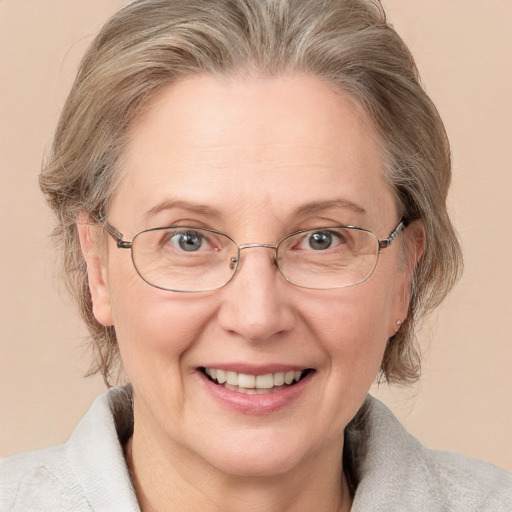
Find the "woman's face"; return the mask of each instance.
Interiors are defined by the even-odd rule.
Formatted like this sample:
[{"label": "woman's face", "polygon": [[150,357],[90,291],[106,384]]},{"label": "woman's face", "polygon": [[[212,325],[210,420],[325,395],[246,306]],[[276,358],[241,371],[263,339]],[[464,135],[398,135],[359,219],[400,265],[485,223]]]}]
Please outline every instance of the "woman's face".
[{"label": "woman's face", "polygon": [[[356,413],[378,371],[387,341],[407,314],[409,277],[399,266],[399,243],[382,252],[375,273],[363,284],[342,289],[313,290],[296,287],[285,280],[273,262],[274,252],[266,247],[243,250],[241,269],[229,284],[213,292],[181,293],[160,290],[145,283],[136,272],[128,250],[117,249],[112,240],[102,260],[87,250],[86,234],[80,229],[88,260],[95,315],[102,324],[115,326],[125,369],[135,391],[135,430],[177,460],[181,456],[234,475],[270,475],[322,464],[340,464],[344,427]],[[317,79],[308,76],[238,79],[221,82],[210,76],[195,76],[163,89],[132,127],[123,162],[123,178],[109,211],[108,220],[129,239],[141,229],[179,224],[211,228],[226,233],[239,244],[254,243],[274,244],[293,231],[334,225],[354,225],[369,229],[384,239],[399,221],[392,193],[384,178],[377,137],[371,123],[346,95],[335,91]],[[254,394],[244,394],[211,381],[203,368],[218,369],[252,376],[313,369],[300,383]]]}]

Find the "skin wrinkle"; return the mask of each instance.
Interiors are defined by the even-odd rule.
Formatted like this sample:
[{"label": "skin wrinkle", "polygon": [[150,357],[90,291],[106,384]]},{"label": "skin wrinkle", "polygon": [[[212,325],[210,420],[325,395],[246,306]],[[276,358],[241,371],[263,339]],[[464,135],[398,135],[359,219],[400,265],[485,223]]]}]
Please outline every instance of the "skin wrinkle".
[{"label": "skin wrinkle", "polygon": [[[116,331],[98,324],[93,314],[85,261],[80,253],[75,221],[82,211],[101,221],[109,212],[112,196],[118,185],[128,130],[156,99],[164,100],[164,89],[186,77],[197,77],[206,70],[233,92],[240,81],[260,81],[285,74],[287,81],[315,78],[331,89],[330,96],[341,90],[340,96],[356,104],[353,109],[366,124],[364,136],[376,143],[400,213],[423,220],[427,244],[422,260],[416,268],[414,292],[408,316],[388,347],[382,366],[382,378],[389,383],[411,384],[419,377],[419,356],[414,343],[414,325],[421,317],[440,303],[454,284],[462,268],[461,252],[446,210],[446,195],[451,173],[448,140],[438,112],[422,88],[415,63],[400,37],[386,21],[385,14],[377,3],[326,1],[319,10],[315,3],[280,2],[279,12],[269,11],[266,2],[255,2],[249,11],[246,3],[235,1],[232,8],[239,9],[240,17],[224,19],[224,2],[211,2],[200,21],[193,12],[205,3],[185,0],[183,12],[163,2],[145,2],[132,4],[111,19],[85,55],[65,105],[40,177],[41,187],[58,219],[55,235],[61,243],[65,280],[79,303],[80,311],[90,332],[95,352],[91,373],[101,372],[107,385],[116,384],[116,372],[121,367]],[[251,122],[249,107],[252,90],[244,93],[244,123]],[[174,22],[190,24],[191,31],[174,31]],[[292,127],[303,126],[306,116],[299,116]],[[200,115],[197,105],[190,105],[189,114]],[[298,107],[308,106],[312,99],[306,96]],[[286,92],[279,92],[279,104],[287,100]],[[186,122],[185,118],[174,131],[177,136]],[[211,123],[211,132],[218,131],[221,125]],[[377,128],[372,135],[368,128],[373,122]],[[318,143],[318,132],[309,136]]]},{"label": "skin wrinkle", "polygon": [[[306,290],[288,284],[269,259],[271,251],[261,248],[244,251],[241,269],[229,285],[216,291],[197,294],[174,294],[148,286],[135,272],[128,251],[116,249],[110,238],[106,267],[98,267],[98,260],[90,260],[90,284],[98,320],[114,321],[124,365],[135,392],[135,429],[133,439],[133,466],[144,491],[155,505],[176,502],[178,510],[223,508],[232,511],[241,502],[247,511],[264,501],[277,510],[287,510],[293,497],[300,494],[297,510],[328,509],[339,500],[340,466],[344,427],[359,408],[378,371],[388,337],[394,333],[396,318],[407,314],[402,289],[406,284],[405,274],[398,270],[399,252],[395,244],[384,252],[375,272],[364,284],[340,290]],[[310,205],[339,197],[363,207],[371,228],[381,236],[387,235],[397,219],[393,196],[382,175],[379,154],[368,135],[365,123],[339,96],[330,95],[323,84],[310,79],[291,84],[285,79],[271,79],[251,90],[251,83],[241,81],[228,95],[215,79],[205,77],[173,85],[157,109],[147,108],[145,123],[132,126],[132,138],[125,155],[124,177],[109,211],[109,222],[120,230],[133,230],[140,226],[142,214],[170,199],[205,205],[221,214],[217,228],[241,243],[272,242],[309,223],[359,221],[359,212],[337,206],[315,211]],[[204,388],[203,376],[196,368],[238,363],[289,364],[316,370],[300,398],[269,416],[245,415],[219,405]],[[233,148],[221,140],[249,139],[253,130],[257,138],[270,140],[261,157],[243,166],[231,151],[220,157],[223,171],[215,173],[203,163],[208,154],[189,151],[187,140]],[[328,147],[341,138],[345,143],[334,151],[302,152],[304,134],[284,130],[298,116],[311,118],[311,132]],[[206,122],[193,125],[186,114],[190,101],[197,108],[197,99],[217,107],[217,124],[225,129],[212,141]],[[237,89],[254,95],[252,120],[276,110],[275,133],[268,133],[262,123],[247,123],[244,101],[235,94]],[[178,219],[210,224],[206,212],[160,212],[150,221]],[[320,114],[340,110],[332,127]],[[208,486],[193,494],[188,483],[193,480]],[[176,125],[181,128],[183,140],[175,141]],[[279,148],[273,142],[277,136],[287,142]],[[203,494],[218,502],[197,502]],[[288,99],[283,101],[281,91],[286,90]],[[289,151],[294,140],[298,151]],[[228,111],[229,123],[221,117]]]},{"label": "skin wrinkle", "polygon": [[[175,199],[166,199],[143,214],[143,219],[147,219],[163,211],[168,210],[171,212],[174,210],[179,210],[190,211],[206,217],[213,217],[218,218],[222,217],[222,212],[207,205],[199,204],[188,201],[184,201]],[[301,215],[305,217],[310,214],[336,208],[346,209],[362,215],[366,213],[362,207],[348,200],[338,198],[330,200],[310,202],[297,208],[286,217],[287,221]]]}]

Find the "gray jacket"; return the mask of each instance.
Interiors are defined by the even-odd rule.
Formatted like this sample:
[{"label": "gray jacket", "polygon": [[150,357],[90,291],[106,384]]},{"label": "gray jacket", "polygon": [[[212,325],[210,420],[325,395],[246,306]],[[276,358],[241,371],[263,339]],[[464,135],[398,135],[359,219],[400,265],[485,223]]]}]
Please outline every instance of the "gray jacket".
[{"label": "gray jacket", "polygon": [[[446,452],[436,452],[427,449],[405,431],[393,414],[379,400],[369,397],[366,403],[366,413],[359,427],[348,429],[346,443],[350,446],[352,479],[356,488],[352,512],[420,511],[425,512],[443,511],[450,512],[512,512],[512,475],[492,465]],[[15,456],[0,461],[0,512],[62,511],[129,512],[140,512],[125,462],[121,442],[129,436],[132,425],[132,412],[126,389],[114,388],[99,396],[78,426],[67,443],[47,449]]]}]

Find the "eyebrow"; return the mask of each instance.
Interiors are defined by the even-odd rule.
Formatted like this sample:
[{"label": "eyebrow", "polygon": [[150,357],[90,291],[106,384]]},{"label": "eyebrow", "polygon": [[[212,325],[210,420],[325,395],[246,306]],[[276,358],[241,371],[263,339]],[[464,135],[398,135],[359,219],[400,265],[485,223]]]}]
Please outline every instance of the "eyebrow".
[{"label": "eyebrow", "polygon": [[335,199],[331,200],[310,202],[295,209],[289,216],[292,217],[315,213],[332,208],[341,208],[350,210],[358,214],[362,215],[366,214],[366,210],[364,208],[357,204],[345,199]]},{"label": "eyebrow", "polygon": [[[341,208],[350,210],[358,214],[362,215],[366,214],[366,210],[360,206],[353,202],[345,199],[335,199],[323,201],[314,201],[300,206],[291,212],[288,217],[291,218],[298,216],[303,216],[332,208]],[[152,216],[157,214],[164,210],[177,209],[181,209],[186,210],[206,216],[218,218],[222,216],[220,211],[209,206],[198,203],[191,203],[186,201],[169,199],[164,201],[153,207],[144,213],[143,218],[148,219]]]},{"label": "eyebrow", "polygon": [[152,216],[165,210],[176,209],[182,209],[207,216],[220,217],[221,215],[219,211],[209,206],[196,203],[192,203],[181,200],[174,200],[170,199],[162,202],[145,212],[143,216],[144,219],[148,219]]}]

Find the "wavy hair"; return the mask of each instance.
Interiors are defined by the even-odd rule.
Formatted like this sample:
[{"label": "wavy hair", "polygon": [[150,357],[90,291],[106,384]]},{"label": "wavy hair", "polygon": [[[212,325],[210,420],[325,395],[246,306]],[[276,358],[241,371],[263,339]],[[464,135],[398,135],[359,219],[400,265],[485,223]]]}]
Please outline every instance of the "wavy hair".
[{"label": "wavy hair", "polygon": [[125,7],[108,21],[85,54],[57,126],[52,148],[40,176],[40,185],[57,218],[55,233],[61,245],[65,277],[90,332],[97,355],[90,373],[101,372],[107,383],[113,380],[114,370],[120,367],[115,328],[100,326],[93,314],[86,265],[80,249],[77,231],[77,217],[84,211],[97,220],[105,217],[119,178],[127,130],[136,117],[159,90],[183,77],[199,73],[227,76],[256,73],[267,76],[289,73],[313,75],[351,96],[371,117],[380,135],[386,176],[395,194],[399,214],[409,219],[421,219],[424,226],[425,246],[423,255],[415,268],[408,316],[397,333],[389,339],[382,362],[380,378],[389,382],[408,383],[415,381],[420,374],[420,356],[414,336],[414,326],[423,314],[438,305],[452,287],[462,268],[461,250],[446,208],[446,199],[451,177],[450,149],[442,121],[435,107],[422,87],[414,60],[403,41],[388,23],[382,5],[375,0],[140,0]]}]

